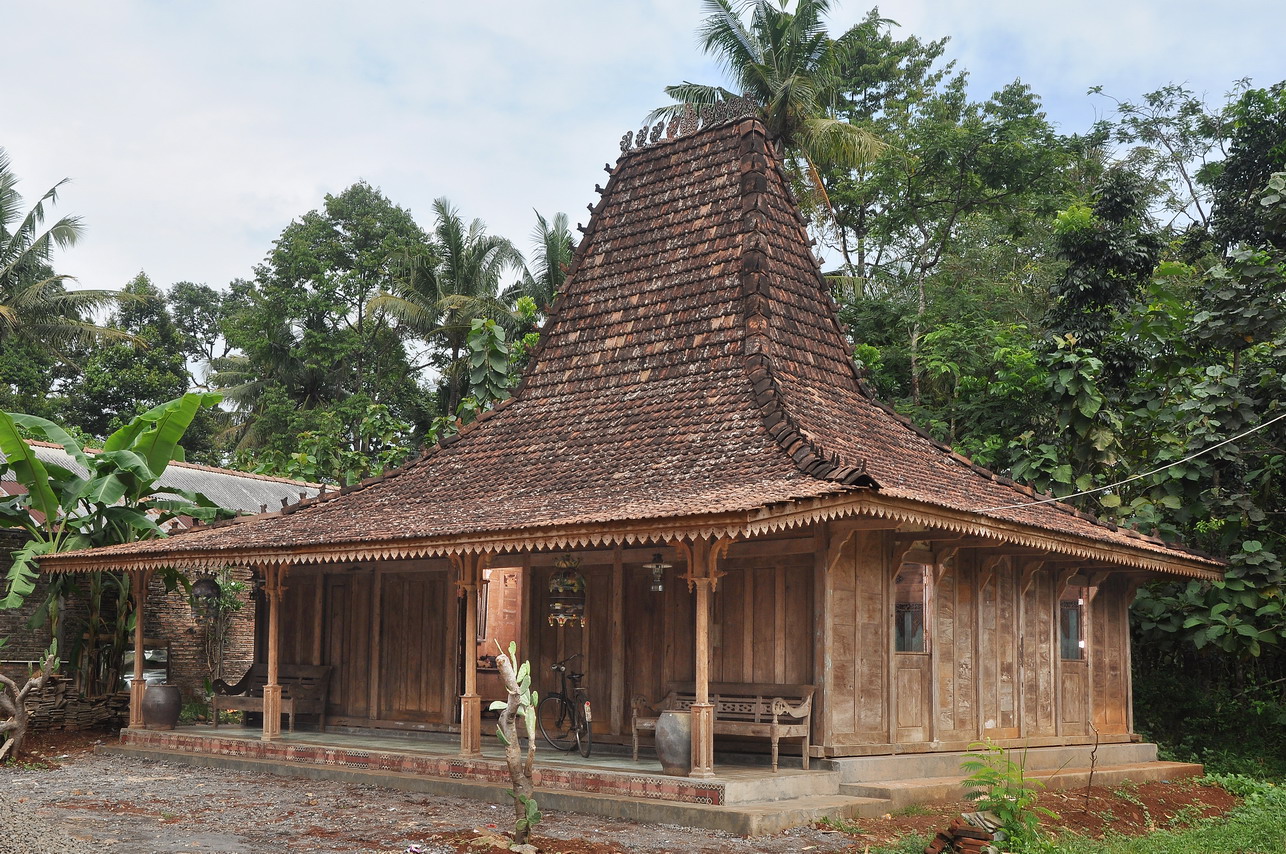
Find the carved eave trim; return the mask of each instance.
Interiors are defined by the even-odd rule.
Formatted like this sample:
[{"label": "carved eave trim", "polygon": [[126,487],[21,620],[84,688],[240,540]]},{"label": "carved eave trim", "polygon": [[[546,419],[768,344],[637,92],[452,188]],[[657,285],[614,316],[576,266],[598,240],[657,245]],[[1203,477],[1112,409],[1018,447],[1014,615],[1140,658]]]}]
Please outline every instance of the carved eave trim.
[{"label": "carved eave trim", "polygon": [[224,566],[301,565],[401,559],[419,559],[488,552],[496,553],[624,546],[698,538],[754,538],[841,519],[865,518],[862,527],[894,529],[906,524],[978,539],[965,546],[987,548],[987,541],[1039,550],[1053,560],[1073,559],[1164,574],[1213,579],[1223,577],[1219,561],[1178,553],[1162,554],[1127,544],[1105,543],[880,495],[861,487],[837,495],[784,502],[744,512],[650,520],[638,520],[477,533],[432,538],[231,549],[184,549],[181,535],[173,539],[171,549],[114,555],[86,553],[46,556],[42,561],[42,572],[112,571],[169,567],[216,569]]}]

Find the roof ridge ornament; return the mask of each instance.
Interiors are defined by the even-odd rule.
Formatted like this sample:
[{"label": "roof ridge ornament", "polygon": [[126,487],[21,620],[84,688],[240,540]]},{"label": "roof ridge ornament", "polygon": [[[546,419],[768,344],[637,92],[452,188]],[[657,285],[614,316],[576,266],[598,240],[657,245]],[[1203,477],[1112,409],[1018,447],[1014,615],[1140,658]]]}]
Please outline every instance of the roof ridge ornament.
[{"label": "roof ridge ornament", "polygon": [[671,140],[722,124],[758,114],[759,105],[750,94],[729,97],[717,102],[699,106],[685,105],[681,114],[674,115],[653,125],[646,123],[636,132],[628,131],[620,138],[620,152],[624,154],[634,148],[640,149],[664,140]]}]

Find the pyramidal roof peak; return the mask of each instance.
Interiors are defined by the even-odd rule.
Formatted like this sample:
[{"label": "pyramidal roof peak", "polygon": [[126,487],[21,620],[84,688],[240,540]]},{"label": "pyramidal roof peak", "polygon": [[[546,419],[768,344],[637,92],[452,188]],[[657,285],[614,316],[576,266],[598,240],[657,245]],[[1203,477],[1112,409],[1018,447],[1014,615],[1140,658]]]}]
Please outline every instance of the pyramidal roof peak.
[{"label": "pyramidal roof peak", "polygon": [[819,513],[848,514],[831,500],[878,495],[880,506],[861,511],[908,521],[924,520],[926,506],[959,531],[982,532],[997,524],[1177,554],[1178,550],[1052,505],[1022,506],[1031,496],[928,438],[864,391],[806,229],[762,122],[739,114],[746,103],[692,117],[651,129],[642,148],[629,136],[591,217],[526,374],[510,399],[403,469],[277,515],[183,534],[180,538],[95,550],[99,565],[113,553],[137,566],[152,554],[158,563],[267,559],[268,554],[318,562],[365,556],[416,556],[489,548],[532,548],[656,539],[664,520],[686,520],[673,531],[761,532],[807,521],[789,508],[820,507]]}]

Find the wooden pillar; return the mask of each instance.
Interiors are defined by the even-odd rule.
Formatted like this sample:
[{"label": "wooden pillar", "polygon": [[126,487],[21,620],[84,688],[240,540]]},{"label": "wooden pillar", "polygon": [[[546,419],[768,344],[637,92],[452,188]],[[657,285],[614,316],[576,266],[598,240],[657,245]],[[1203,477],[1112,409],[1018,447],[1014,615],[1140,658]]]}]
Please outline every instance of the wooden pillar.
[{"label": "wooden pillar", "polygon": [[625,688],[624,619],[624,576],[622,547],[618,544],[613,550],[612,591],[611,682],[609,695],[611,732],[619,735],[625,732],[625,713],[626,709]]},{"label": "wooden pillar", "polygon": [[481,699],[477,692],[477,677],[476,654],[470,654],[471,648],[476,646],[478,623],[478,594],[481,587],[483,556],[476,554],[466,554],[453,559],[461,578],[456,584],[465,598],[465,624],[462,629],[464,638],[463,649],[464,690],[461,696],[461,729],[460,756],[479,756],[481,752]]},{"label": "wooden pillar", "polygon": [[144,675],[144,615],[150,571],[138,569],[130,571],[132,593],[135,611],[134,650],[134,671],[131,690],[129,729],[144,729],[142,708],[146,687]]},{"label": "wooden pillar", "polygon": [[723,575],[717,569],[718,558],[732,542],[727,538],[721,538],[717,541],[707,538],[698,538],[687,548],[689,589],[695,591],[695,701],[691,707],[692,725],[692,762],[691,777],[704,778],[714,777],[713,763],[714,709],[709,697],[710,665],[710,617],[711,595],[717,588],[718,579]]},{"label": "wooden pillar", "polygon": [[279,671],[281,620],[281,600],[284,589],[282,582],[284,566],[278,563],[265,566],[265,594],[269,611],[267,663],[267,679],[263,691],[263,726],[262,739],[268,741],[280,737],[280,723],[282,690],[279,680]]}]

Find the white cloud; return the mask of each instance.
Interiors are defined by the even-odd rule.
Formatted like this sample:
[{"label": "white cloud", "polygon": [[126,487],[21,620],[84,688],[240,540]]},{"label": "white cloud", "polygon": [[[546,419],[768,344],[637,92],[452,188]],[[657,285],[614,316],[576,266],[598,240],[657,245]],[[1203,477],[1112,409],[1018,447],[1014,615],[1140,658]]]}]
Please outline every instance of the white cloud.
[{"label": "white cloud", "polygon": [[[376,185],[430,228],[432,199],[445,194],[461,211],[525,246],[535,208],[583,222],[604,162],[615,160],[617,139],[664,99],[660,87],[683,79],[714,80],[717,72],[698,52],[694,33],[701,11],[695,0],[622,4],[577,0],[556,5],[508,0],[469,3],[379,2],[212,2],[201,4],[79,0],[54,4],[7,3],[0,79],[7,81],[0,133],[29,198],[69,175],[60,210],[84,216],[88,239],[59,263],[87,286],[116,287],[144,268],[162,285],[186,278],[218,285],[252,272],[285,224],[360,178]],[[909,0],[880,9],[923,39],[952,35],[948,52],[971,72],[975,95],[984,95],[1017,76],[1032,84],[1066,131],[1084,128],[1107,104],[1083,96],[1096,83],[1125,98],[1177,79],[1218,96],[1237,77],[1249,75],[1266,85],[1280,75],[1273,34],[1282,32],[1282,12],[1243,0],[1224,4],[1218,14],[1193,2],[1084,3],[1075,5],[999,0],[988,3]],[[859,20],[868,7],[850,2],[835,12],[835,30]]]}]

